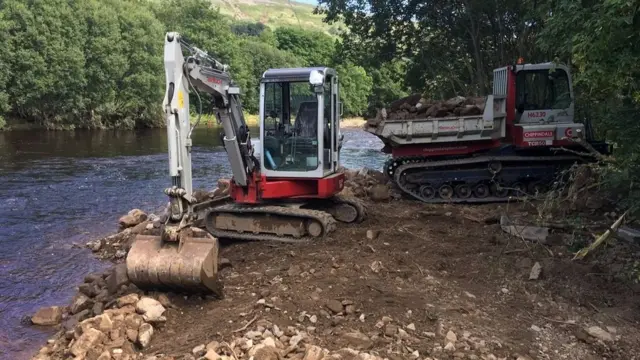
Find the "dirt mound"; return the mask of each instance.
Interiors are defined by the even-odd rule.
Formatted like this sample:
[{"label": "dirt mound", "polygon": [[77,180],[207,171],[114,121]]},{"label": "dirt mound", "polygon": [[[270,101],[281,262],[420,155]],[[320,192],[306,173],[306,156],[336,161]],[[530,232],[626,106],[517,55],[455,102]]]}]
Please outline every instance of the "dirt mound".
[{"label": "dirt mound", "polygon": [[457,96],[447,100],[432,100],[423,98],[420,94],[416,94],[394,101],[386,108],[378,109],[375,117],[366,120],[368,125],[375,125],[385,120],[405,120],[425,118],[436,118],[458,116],[462,116],[481,115],[484,111],[485,101],[485,97],[469,97]]}]

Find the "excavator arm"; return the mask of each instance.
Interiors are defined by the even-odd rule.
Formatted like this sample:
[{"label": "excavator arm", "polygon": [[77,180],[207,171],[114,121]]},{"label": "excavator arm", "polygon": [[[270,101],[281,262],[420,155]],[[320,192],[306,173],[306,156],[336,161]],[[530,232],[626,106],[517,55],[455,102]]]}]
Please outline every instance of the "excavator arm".
[{"label": "excavator arm", "polygon": [[[173,186],[164,191],[171,199],[171,219],[175,221],[186,221],[192,214],[191,206],[196,202],[192,195],[191,134],[198,121],[192,127],[189,112],[189,94],[191,89],[198,96],[200,111],[202,113],[202,100],[199,93],[208,93],[212,98],[215,112],[224,129],[223,143],[229,159],[235,185],[246,188],[258,161],[254,158],[249,129],[245,121],[243,114],[239,87],[235,85],[228,70],[229,66],[221,63],[202,50],[189,44],[177,32],[169,32],[165,36],[164,59],[166,78],[166,90],[163,104],[167,125],[169,160],[169,168]],[[189,55],[184,57],[183,48],[189,51]]]}]

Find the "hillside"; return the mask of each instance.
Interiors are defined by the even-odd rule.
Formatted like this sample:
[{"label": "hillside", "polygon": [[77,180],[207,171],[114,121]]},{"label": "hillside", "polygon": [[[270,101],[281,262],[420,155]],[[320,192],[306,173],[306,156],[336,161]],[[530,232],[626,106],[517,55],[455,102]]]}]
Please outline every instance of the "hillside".
[{"label": "hillside", "polygon": [[331,35],[337,35],[339,30],[344,29],[343,24],[327,24],[322,21],[323,17],[313,13],[315,6],[313,4],[283,0],[211,0],[214,5],[220,8],[221,13],[228,15],[239,21],[261,22],[263,24],[273,28],[283,25],[299,26],[305,29],[313,29],[323,31]]}]

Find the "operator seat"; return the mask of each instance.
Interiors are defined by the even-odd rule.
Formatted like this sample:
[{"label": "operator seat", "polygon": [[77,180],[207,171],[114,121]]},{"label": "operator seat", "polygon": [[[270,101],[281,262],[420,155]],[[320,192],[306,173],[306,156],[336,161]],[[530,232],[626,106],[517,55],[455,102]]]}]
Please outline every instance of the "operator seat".
[{"label": "operator seat", "polygon": [[317,136],[318,125],[317,112],[317,101],[308,101],[300,103],[300,105],[296,117],[294,125],[294,129],[297,136],[308,138],[316,138]]}]

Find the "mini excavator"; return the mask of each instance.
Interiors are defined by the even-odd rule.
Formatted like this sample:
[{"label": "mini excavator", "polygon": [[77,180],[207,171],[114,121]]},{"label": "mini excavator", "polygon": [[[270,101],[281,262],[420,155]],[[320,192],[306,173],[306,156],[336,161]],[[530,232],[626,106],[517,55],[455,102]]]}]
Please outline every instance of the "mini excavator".
[{"label": "mini excavator", "polygon": [[[365,206],[355,198],[340,194],[344,184],[344,174],[339,170],[342,139],[339,126],[341,110],[338,75],[334,69],[325,67],[270,69],[264,72],[260,81],[260,136],[259,147],[252,143],[249,130],[243,114],[239,88],[232,79],[228,65],[223,64],[204,51],[190,44],[178,33],[170,32],[165,35],[164,54],[166,90],[163,102],[167,128],[169,168],[172,185],[163,192],[169,197],[169,216],[156,235],[137,235],[126,258],[128,278],[140,288],[165,288],[183,291],[218,292],[221,286],[217,279],[218,238],[296,242],[321,239],[336,228],[336,221],[347,223],[361,222],[366,215]],[[198,122],[192,127],[189,116],[189,91],[196,95],[201,113],[203,101],[199,93],[207,93],[217,118],[223,127],[222,142],[230,163],[232,174],[227,199],[197,201],[192,188],[191,135]],[[189,56],[183,56],[183,48],[189,51]]]}]

